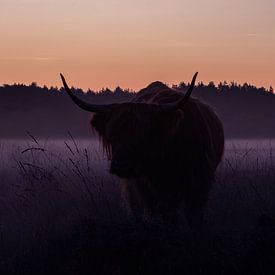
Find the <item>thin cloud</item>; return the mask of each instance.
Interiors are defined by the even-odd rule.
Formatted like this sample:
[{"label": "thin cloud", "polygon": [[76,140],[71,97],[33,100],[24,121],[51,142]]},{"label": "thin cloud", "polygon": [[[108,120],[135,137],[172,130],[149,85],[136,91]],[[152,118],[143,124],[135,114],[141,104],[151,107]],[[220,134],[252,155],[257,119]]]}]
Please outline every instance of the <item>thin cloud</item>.
[{"label": "thin cloud", "polygon": [[0,60],[5,61],[42,61],[40,62],[46,61],[44,62],[48,61],[52,61],[57,60],[56,58],[48,57],[0,57]]}]

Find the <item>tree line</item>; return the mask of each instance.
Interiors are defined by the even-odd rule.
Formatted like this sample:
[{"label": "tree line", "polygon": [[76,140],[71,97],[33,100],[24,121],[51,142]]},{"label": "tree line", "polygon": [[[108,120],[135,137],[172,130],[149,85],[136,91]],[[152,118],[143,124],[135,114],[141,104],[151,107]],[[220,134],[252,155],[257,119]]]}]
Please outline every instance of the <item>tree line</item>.
[{"label": "tree line", "polygon": [[[22,84],[5,84],[0,87],[0,122],[1,128],[0,133],[0,137],[13,137],[24,136],[26,131],[32,131],[39,136],[54,136],[63,137],[69,130],[77,137],[87,137],[91,135],[88,125],[90,115],[77,108],[68,97],[64,89],[56,87],[39,86],[34,82],[28,85]],[[216,84],[211,81],[207,85],[202,82],[197,83],[196,87],[192,95],[211,105],[222,119],[227,137],[244,138],[252,138],[275,137],[275,95],[272,87],[267,88],[261,87],[257,87],[249,83],[240,84],[233,82],[223,82]],[[85,91],[79,88],[71,87],[74,93],[88,101],[96,103],[103,103],[124,102],[128,101],[135,95],[136,91],[119,87],[114,89],[104,88],[99,91],[94,91],[90,89]],[[171,87],[184,91],[188,88],[189,83],[181,82]]]}]

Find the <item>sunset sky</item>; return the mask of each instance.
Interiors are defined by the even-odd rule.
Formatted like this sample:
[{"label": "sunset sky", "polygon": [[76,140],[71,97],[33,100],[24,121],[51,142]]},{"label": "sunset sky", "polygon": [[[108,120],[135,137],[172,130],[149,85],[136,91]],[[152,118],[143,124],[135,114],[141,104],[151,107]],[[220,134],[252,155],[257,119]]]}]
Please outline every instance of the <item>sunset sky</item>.
[{"label": "sunset sky", "polygon": [[64,74],[70,85],[97,90],[106,87],[114,88],[119,85],[124,88],[139,89],[156,80],[160,80],[168,84],[172,84],[190,80],[195,71],[199,71],[198,80],[206,82],[212,80],[216,82],[226,80],[241,83],[248,82],[258,86],[275,87],[275,0],[142,0],[136,1],[120,0],[0,0],[0,83],[29,83],[36,81],[39,85],[60,86],[59,71]]}]

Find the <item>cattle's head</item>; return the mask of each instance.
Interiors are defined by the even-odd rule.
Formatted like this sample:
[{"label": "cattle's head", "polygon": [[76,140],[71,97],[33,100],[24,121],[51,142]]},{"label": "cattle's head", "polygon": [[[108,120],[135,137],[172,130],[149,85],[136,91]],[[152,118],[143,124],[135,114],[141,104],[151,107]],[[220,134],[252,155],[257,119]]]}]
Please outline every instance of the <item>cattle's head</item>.
[{"label": "cattle's head", "polygon": [[69,88],[62,74],[61,76],[64,87],[71,99],[81,108],[94,114],[91,122],[92,126],[98,133],[102,139],[104,146],[111,161],[110,172],[122,178],[129,178],[148,175],[148,169],[152,169],[152,165],[159,159],[159,152],[162,147],[162,138],[169,130],[166,128],[172,126],[170,122],[165,123],[167,117],[175,117],[177,110],[185,104],[190,96],[194,86],[197,74],[193,77],[190,87],[184,96],[171,103],[160,104],[136,103],[132,102],[126,103],[99,105],[88,103],[75,96]]}]

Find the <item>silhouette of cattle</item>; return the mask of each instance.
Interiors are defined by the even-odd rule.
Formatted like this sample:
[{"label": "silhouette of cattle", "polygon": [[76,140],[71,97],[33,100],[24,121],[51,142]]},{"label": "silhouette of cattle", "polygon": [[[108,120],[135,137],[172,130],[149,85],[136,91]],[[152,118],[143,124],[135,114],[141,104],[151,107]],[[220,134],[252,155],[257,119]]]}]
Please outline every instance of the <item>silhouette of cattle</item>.
[{"label": "silhouette of cattle", "polygon": [[137,215],[154,215],[161,216],[165,219],[172,219],[176,216],[183,201],[185,208],[185,214],[191,228],[201,228],[205,203],[214,180],[215,171],[222,157],[224,148],[224,135],[222,123],[211,108],[197,99],[190,97],[197,76],[196,72],[186,93],[169,87],[158,81],[139,91],[131,102],[116,104],[97,105],[85,102],[74,95],[69,88],[61,74],[62,81],[65,89],[74,102],[81,108],[94,114],[90,124],[96,130],[101,138],[105,149],[111,161],[110,168],[110,173],[114,174],[123,179],[122,188],[123,195],[127,200],[133,213]]}]

